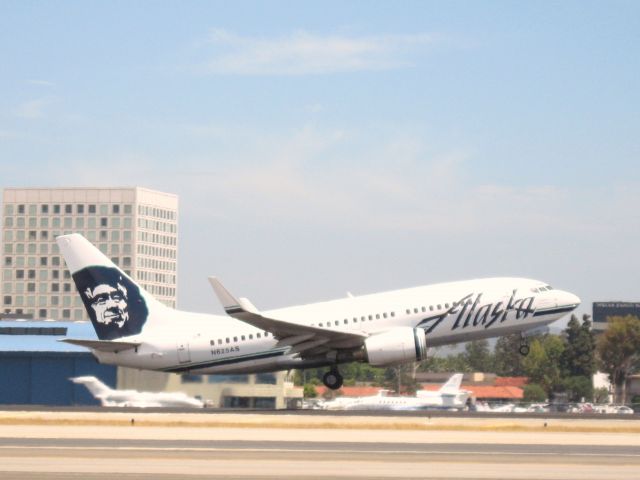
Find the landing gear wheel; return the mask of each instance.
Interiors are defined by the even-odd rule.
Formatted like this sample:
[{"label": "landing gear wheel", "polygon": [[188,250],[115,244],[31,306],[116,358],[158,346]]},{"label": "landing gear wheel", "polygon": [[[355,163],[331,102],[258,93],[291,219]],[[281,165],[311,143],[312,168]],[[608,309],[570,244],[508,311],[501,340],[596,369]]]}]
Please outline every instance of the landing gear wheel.
[{"label": "landing gear wheel", "polygon": [[519,352],[521,355],[526,357],[529,353],[530,352],[530,348],[529,345],[525,344],[522,344],[519,348]]},{"label": "landing gear wheel", "polygon": [[323,375],[323,382],[326,387],[333,390],[336,390],[342,387],[343,383],[343,377],[339,372],[337,368],[333,368]]}]

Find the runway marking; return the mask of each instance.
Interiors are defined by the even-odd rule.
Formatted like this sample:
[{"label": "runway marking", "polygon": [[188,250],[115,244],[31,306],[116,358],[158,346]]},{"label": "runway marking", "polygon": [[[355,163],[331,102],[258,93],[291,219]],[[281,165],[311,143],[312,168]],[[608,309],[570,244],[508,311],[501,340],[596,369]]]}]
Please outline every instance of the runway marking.
[{"label": "runway marking", "polygon": [[[610,453],[597,453],[567,452],[563,453],[547,452],[471,451],[436,450],[355,450],[333,449],[312,449],[298,448],[294,449],[266,448],[218,448],[196,447],[137,447],[116,446],[109,447],[109,451],[139,451],[150,452],[154,451],[165,452],[234,452],[257,453],[325,453],[348,454],[384,454],[388,455],[409,454],[462,455],[491,456],[495,455],[514,456],[527,456],[531,457],[540,456],[579,457],[596,457],[640,458],[640,454]],[[104,453],[105,447],[93,446],[82,447],[64,446],[27,446],[22,445],[10,446],[0,446],[0,450],[20,449],[43,450],[99,451]]]}]

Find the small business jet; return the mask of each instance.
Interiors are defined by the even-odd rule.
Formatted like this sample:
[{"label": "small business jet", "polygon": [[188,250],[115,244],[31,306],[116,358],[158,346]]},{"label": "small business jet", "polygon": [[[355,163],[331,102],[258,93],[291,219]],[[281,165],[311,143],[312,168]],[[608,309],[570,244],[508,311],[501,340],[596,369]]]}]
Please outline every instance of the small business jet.
[{"label": "small business jet", "polygon": [[204,401],[189,396],[182,392],[142,392],[134,390],[118,390],[112,389],[106,385],[94,376],[82,376],[69,379],[73,382],[84,385],[96,399],[100,401],[102,406],[111,407],[136,407],[140,408],[159,407],[189,407],[200,408],[204,407]]},{"label": "small business jet", "polygon": [[337,365],[360,360],[381,367],[425,360],[428,347],[518,333],[522,336],[521,354],[528,352],[526,338],[575,309],[581,300],[572,293],[555,289],[541,281],[519,278],[493,278],[445,283],[346,298],[260,312],[248,299],[234,297],[215,276],[208,278],[228,316],[189,313],[166,307],[137,284],[80,234],[58,236],[57,242],[97,334],[98,340],[66,339],[62,341],[89,348],[101,363],[166,372],[188,372],[194,374],[226,374],[251,373],[328,366],[322,382],[329,388],[338,390],[344,382]]},{"label": "small business jet", "polygon": [[413,410],[434,409],[461,410],[466,407],[471,392],[459,389],[464,374],[454,374],[438,391],[429,391],[423,390],[416,392],[416,396],[411,397],[405,396],[387,396],[388,390],[380,390],[377,395],[362,397],[351,398],[339,397],[332,401],[324,403],[323,408],[329,410],[392,410],[396,411]]}]

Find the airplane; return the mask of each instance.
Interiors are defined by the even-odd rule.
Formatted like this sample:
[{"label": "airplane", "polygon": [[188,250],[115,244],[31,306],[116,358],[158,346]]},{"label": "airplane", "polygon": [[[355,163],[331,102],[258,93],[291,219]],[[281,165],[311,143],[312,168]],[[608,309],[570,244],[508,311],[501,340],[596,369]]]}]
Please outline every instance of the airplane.
[{"label": "airplane", "polygon": [[324,403],[323,408],[329,410],[411,410],[434,409],[460,410],[466,407],[471,392],[459,389],[464,374],[455,374],[436,391],[418,391],[414,397],[400,396],[387,396],[388,390],[380,390],[377,395],[353,398],[339,397],[332,401]]},{"label": "airplane", "polygon": [[184,312],[165,306],[142,288],[79,233],[57,236],[57,242],[97,334],[98,340],[65,338],[61,341],[89,348],[100,363],[166,372],[200,374],[239,374],[319,367],[329,367],[323,378],[324,385],[335,390],[342,386],[343,378],[339,371],[339,364],[357,361],[383,367],[424,360],[430,347],[518,333],[522,338],[520,354],[528,353],[527,337],[578,307],[580,300],[575,294],[553,288],[542,281],[520,278],[492,278],[445,283],[345,298],[260,312],[247,298],[235,298],[215,276],[208,279],[228,316]]},{"label": "airplane", "polygon": [[205,406],[204,401],[189,396],[182,392],[142,392],[134,390],[118,390],[112,389],[106,385],[94,376],[82,376],[69,379],[74,383],[84,385],[96,399],[100,400],[102,406],[113,407],[137,407],[141,408],[156,407],[192,407],[201,408]]}]

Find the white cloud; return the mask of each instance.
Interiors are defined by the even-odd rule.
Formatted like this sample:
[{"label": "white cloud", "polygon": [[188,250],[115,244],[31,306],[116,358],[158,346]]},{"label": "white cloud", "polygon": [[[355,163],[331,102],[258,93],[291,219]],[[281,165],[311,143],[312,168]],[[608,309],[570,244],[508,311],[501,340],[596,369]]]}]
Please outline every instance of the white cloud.
[{"label": "white cloud", "polygon": [[46,80],[36,79],[29,79],[31,80],[27,80],[27,83],[32,85],[48,87],[52,87],[56,85],[52,82]]},{"label": "white cloud", "polygon": [[210,74],[267,75],[301,75],[380,70],[386,70],[411,66],[415,52],[423,50],[433,44],[436,39],[436,35],[423,33],[399,35],[383,35],[373,36],[319,35],[301,31],[285,36],[274,38],[265,38],[241,36],[225,30],[217,29],[210,33],[207,45],[214,48],[214,57],[203,65],[201,69]]},{"label": "white cloud", "polygon": [[19,117],[29,119],[40,119],[46,117],[46,110],[55,100],[51,97],[45,97],[43,98],[35,99],[24,102],[16,108],[16,115]]}]

